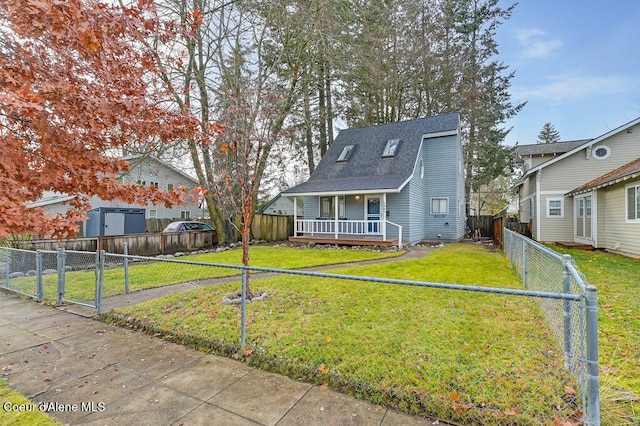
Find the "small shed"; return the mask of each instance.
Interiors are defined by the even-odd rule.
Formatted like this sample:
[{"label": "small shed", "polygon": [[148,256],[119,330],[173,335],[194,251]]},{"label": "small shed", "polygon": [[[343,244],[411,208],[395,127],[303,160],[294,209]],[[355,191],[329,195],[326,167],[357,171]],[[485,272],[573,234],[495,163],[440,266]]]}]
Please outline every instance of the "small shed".
[{"label": "small shed", "polygon": [[145,233],[146,231],[145,208],[127,208],[105,207],[100,207],[87,212],[88,218],[85,224],[85,236],[100,236],[119,235]]}]

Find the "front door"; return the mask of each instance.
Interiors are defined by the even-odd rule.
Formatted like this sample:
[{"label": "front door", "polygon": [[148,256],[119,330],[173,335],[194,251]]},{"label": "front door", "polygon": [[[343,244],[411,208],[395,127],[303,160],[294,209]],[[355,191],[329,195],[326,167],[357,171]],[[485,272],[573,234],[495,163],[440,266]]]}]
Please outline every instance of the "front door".
[{"label": "front door", "polygon": [[368,233],[380,233],[380,222],[379,222],[381,218],[380,213],[380,197],[368,197],[366,203],[366,220],[375,222],[368,222]]},{"label": "front door", "polygon": [[587,196],[576,199],[576,239],[591,240],[592,236],[592,215],[591,196]]}]

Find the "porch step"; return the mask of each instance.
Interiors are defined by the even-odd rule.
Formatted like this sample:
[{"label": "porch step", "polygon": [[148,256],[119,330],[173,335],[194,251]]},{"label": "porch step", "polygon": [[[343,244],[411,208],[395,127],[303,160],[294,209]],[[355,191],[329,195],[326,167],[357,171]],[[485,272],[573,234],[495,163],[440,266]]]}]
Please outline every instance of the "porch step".
[{"label": "porch step", "polygon": [[383,241],[382,240],[359,238],[339,238],[307,236],[289,236],[289,242],[308,243],[312,242],[318,244],[343,245],[353,246],[357,245],[376,246],[391,246],[398,245],[398,240],[396,239]]},{"label": "porch step", "polygon": [[589,250],[594,250],[594,247],[591,245],[583,243],[571,242],[556,242],[555,244],[560,247],[568,249]]}]

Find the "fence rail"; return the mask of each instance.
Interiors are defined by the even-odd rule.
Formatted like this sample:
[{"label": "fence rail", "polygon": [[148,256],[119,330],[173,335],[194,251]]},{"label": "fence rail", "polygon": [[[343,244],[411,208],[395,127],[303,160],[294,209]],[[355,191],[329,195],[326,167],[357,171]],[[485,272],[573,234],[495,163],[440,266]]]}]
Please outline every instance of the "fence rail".
[{"label": "fence rail", "polygon": [[[599,425],[598,351],[597,342],[597,299],[595,289],[583,279],[572,260],[505,229],[505,253],[522,278],[524,288],[502,288],[324,273],[305,270],[298,271],[107,253],[28,252],[10,249],[0,249],[1,287],[29,295],[39,300],[53,298],[58,304],[69,302],[92,306],[99,312],[121,309],[148,299],[158,284],[158,276],[181,291],[211,282],[214,277],[226,277],[241,282],[241,311],[216,307],[210,318],[222,317],[227,311],[229,324],[238,324],[229,333],[228,347],[243,349],[272,370],[307,380],[320,380],[379,402],[402,406],[409,401],[427,412],[444,403],[451,420],[476,424],[490,424],[501,419],[518,424],[552,424],[561,404],[569,411],[574,403],[583,424]],[[294,298],[299,312],[293,321],[281,325],[276,319],[284,315],[277,300],[265,308],[248,302],[247,279],[250,272],[254,278],[277,273],[279,282],[285,282],[279,291]],[[543,411],[527,402],[532,397],[548,397],[530,383],[561,383],[560,389],[564,388],[564,374],[576,382],[576,395],[549,395],[549,407]],[[529,370],[540,376],[520,378],[508,371],[496,371],[490,360],[492,355],[501,358],[500,351],[514,357],[513,365],[531,363]],[[419,383],[423,374],[436,375],[438,386],[433,389],[418,388],[403,394],[406,383]],[[367,363],[400,358],[399,363],[381,370],[369,367]],[[370,355],[360,344],[372,339],[387,339]],[[533,347],[521,348],[517,333],[533,333],[541,340],[527,339]],[[459,340],[459,330],[477,326],[477,333],[472,340]],[[356,365],[345,362],[339,340],[347,352],[360,354]],[[334,297],[319,300],[316,293],[324,288],[335,288]],[[476,316],[465,313],[483,306],[494,314]],[[515,402],[488,404],[487,398],[500,400],[506,394]],[[44,270],[55,260],[57,274],[44,275]],[[35,275],[11,274],[33,265]],[[383,332],[389,324],[402,331],[399,335]],[[437,304],[441,310],[428,314],[424,309]],[[439,342],[425,334],[435,330],[440,337]],[[225,344],[221,336],[213,336],[217,346]],[[318,320],[332,318],[333,328]],[[381,312],[369,312],[367,307],[380,306]],[[451,354],[453,359],[438,359],[444,352]],[[504,327],[493,316],[505,317]],[[290,335],[306,337],[288,341]],[[412,305],[420,305],[419,311],[411,311]],[[380,302],[378,292],[387,295]],[[183,308],[181,315],[191,311]]]}]

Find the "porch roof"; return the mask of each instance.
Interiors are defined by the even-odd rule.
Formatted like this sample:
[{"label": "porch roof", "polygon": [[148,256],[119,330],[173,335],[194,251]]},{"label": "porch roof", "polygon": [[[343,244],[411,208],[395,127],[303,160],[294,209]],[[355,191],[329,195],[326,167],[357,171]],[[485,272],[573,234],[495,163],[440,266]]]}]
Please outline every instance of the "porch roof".
[{"label": "porch roof", "polygon": [[322,195],[341,195],[390,192],[399,192],[405,181],[406,177],[402,175],[390,175],[373,178],[368,176],[339,179],[310,180],[284,192],[287,195],[305,196]]}]

